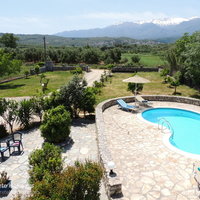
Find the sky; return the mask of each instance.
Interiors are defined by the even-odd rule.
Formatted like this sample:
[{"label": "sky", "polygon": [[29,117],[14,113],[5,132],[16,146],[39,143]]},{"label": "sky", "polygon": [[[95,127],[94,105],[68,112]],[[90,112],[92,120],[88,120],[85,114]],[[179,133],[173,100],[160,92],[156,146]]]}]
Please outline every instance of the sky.
[{"label": "sky", "polygon": [[64,31],[97,28],[102,28],[107,26],[124,22],[147,21],[155,19],[173,18],[178,17],[184,18],[199,17],[200,15],[200,0],[1,0],[0,9],[0,33],[43,34],[53,34]]}]

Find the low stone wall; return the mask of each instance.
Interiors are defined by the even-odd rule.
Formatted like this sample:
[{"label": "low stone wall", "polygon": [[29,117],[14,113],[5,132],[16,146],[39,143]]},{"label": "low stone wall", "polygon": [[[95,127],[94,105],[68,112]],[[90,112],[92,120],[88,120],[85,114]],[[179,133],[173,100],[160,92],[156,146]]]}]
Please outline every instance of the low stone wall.
[{"label": "low stone wall", "polygon": [[112,71],[113,73],[118,72],[135,73],[133,72],[158,72],[158,68],[157,67],[153,68],[149,68],[145,67],[146,68],[142,67],[115,67],[111,69],[113,70]]},{"label": "low stone wall", "polygon": [[[111,153],[108,147],[106,134],[107,136],[107,131],[105,128],[103,113],[106,109],[117,104],[116,100],[121,98],[122,99],[128,103],[136,101],[134,96],[127,96],[125,97],[120,97],[112,99],[107,100],[97,105],[95,112],[96,116],[96,125],[97,135],[99,154],[99,158],[102,165],[105,170],[105,180],[106,190],[109,198],[111,199],[122,194],[122,185],[120,179],[118,175],[118,169],[113,169],[117,176],[111,177],[109,174],[109,169],[107,165],[108,162],[113,161]],[[192,98],[176,96],[158,95],[142,95],[143,98],[150,101],[159,101],[176,102],[190,104],[200,106],[200,100]]]}]

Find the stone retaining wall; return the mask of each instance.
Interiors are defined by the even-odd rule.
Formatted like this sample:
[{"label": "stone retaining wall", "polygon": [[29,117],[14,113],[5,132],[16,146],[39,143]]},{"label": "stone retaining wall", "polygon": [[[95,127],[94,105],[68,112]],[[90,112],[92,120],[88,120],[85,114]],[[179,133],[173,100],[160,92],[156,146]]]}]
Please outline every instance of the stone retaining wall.
[{"label": "stone retaining wall", "polygon": [[152,68],[142,67],[115,67],[111,69],[113,70],[112,71],[113,73],[118,72],[135,73],[133,72],[158,72],[158,68],[156,67]]},{"label": "stone retaining wall", "polygon": [[[113,169],[117,176],[111,177],[109,174],[109,169],[107,165],[108,161],[113,161],[111,153],[108,147],[106,134],[107,135],[104,122],[103,113],[106,109],[112,106],[117,104],[116,100],[121,98],[128,103],[136,101],[134,96],[127,96],[125,97],[121,97],[107,100],[97,105],[95,112],[96,116],[96,125],[97,135],[99,154],[99,158],[101,163],[105,170],[105,181],[106,189],[108,196],[110,199],[114,198],[119,195],[122,194],[122,185],[120,179],[118,175],[118,169]],[[200,106],[200,100],[192,98],[176,96],[158,95],[142,95],[143,98],[150,101],[159,101],[176,102],[190,104]]]}]

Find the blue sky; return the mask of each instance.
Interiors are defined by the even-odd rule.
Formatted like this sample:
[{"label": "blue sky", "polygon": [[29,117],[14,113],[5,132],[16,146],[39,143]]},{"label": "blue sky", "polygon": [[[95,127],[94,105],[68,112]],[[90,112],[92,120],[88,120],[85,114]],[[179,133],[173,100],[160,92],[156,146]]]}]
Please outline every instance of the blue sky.
[{"label": "blue sky", "polygon": [[133,21],[144,20],[159,19],[175,17],[189,18],[194,17],[200,17],[200,0],[69,0],[5,0],[1,2],[0,11],[0,32],[6,33],[7,32],[14,33],[35,34],[33,33],[42,34],[51,34],[68,30],[88,29],[91,28],[103,27],[114,24],[120,23],[126,21]]}]

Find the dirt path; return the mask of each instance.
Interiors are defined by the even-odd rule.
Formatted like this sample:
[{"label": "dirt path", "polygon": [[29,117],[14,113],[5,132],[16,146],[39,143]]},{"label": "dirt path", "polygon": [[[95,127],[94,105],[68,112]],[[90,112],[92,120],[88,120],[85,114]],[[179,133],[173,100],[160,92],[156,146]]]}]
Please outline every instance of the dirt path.
[{"label": "dirt path", "polygon": [[90,72],[86,72],[84,76],[88,84],[88,86],[92,86],[94,82],[95,81],[99,81],[101,76],[102,73],[103,75],[104,71],[104,70],[95,69],[91,69],[91,71]]}]

